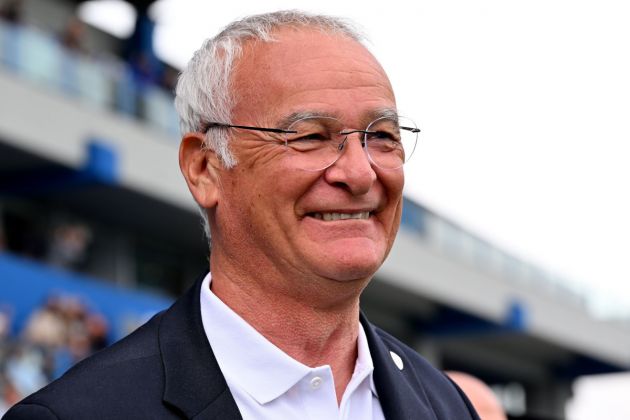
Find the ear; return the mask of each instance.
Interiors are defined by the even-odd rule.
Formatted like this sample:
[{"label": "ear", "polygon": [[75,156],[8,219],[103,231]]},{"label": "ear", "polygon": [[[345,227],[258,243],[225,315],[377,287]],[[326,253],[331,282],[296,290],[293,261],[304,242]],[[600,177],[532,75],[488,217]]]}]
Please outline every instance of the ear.
[{"label": "ear", "polygon": [[189,188],[196,202],[202,207],[206,209],[214,208],[218,204],[219,198],[220,187],[218,175],[218,168],[220,163],[214,151],[204,147],[204,138],[202,133],[188,133],[183,136],[179,150],[179,165]]}]

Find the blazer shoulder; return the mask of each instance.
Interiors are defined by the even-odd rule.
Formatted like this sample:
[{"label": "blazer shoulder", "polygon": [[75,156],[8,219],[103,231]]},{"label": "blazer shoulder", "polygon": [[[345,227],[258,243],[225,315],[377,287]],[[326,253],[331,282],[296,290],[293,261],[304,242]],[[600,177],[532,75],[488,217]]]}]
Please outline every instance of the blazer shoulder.
[{"label": "blazer shoulder", "polygon": [[15,406],[2,417],[2,420],[57,420],[59,419],[51,409],[43,405],[32,403],[20,403]]}]

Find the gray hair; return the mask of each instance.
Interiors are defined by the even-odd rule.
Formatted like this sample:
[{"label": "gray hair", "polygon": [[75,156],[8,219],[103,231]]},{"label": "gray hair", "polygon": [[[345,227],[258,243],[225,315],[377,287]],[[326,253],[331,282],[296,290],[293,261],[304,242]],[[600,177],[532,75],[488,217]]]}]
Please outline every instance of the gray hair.
[{"label": "gray hair", "polygon": [[[229,24],[215,37],[207,39],[195,53],[179,77],[176,89],[175,107],[179,115],[181,133],[201,131],[206,123],[211,122],[231,123],[231,116],[234,100],[232,93],[231,79],[234,63],[241,55],[244,42],[250,40],[257,40],[265,42],[274,42],[273,31],[283,27],[292,27],[296,28],[307,27],[316,29],[329,34],[341,34],[362,43],[367,39],[351,22],[339,18],[293,10],[289,10],[249,16]],[[227,130],[213,130],[205,135],[205,146],[213,150],[226,168],[233,168],[237,162],[230,150],[228,142],[229,138]],[[205,234],[210,239],[209,226],[205,209],[200,208]]]}]

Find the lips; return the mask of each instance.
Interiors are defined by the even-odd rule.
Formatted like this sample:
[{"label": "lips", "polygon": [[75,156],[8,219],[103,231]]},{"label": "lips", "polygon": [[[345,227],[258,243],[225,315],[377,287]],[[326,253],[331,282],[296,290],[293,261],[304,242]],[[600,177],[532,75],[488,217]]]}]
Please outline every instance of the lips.
[{"label": "lips", "polygon": [[370,216],[371,212],[369,211],[362,211],[358,212],[317,212],[309,213],[308,216],[312,217],[319,220],[327,221],[350,220],[368,220]]}]

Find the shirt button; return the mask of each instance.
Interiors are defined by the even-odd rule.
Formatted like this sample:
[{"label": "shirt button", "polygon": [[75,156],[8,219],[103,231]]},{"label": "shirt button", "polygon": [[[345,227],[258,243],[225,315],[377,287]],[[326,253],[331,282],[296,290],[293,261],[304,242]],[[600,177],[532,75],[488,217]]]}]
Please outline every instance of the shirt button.
[{"label": "shirt button", "polygon": [[322,379],[319,377],[313,377],[310,383],[312,389],[319,389],[322,383]]}]

